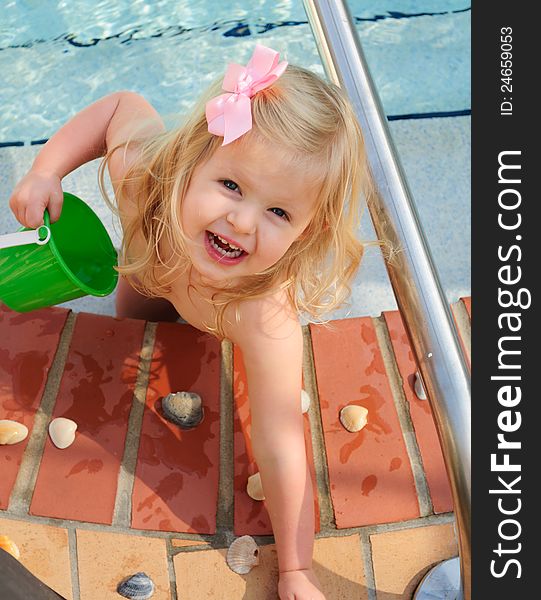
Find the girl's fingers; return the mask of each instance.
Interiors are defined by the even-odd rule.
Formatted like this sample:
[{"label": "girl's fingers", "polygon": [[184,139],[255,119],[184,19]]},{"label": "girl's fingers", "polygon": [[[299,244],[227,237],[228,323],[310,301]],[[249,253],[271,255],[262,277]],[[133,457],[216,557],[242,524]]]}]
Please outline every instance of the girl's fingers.
[{"label": "girl's fingers", "polygon": [[44,223],[43,216],[43,209],[41,205],[33,205],[26,208],[25,216],[26,226],[34,229],[38,227]]},{"label": "girl's fingers", "polygon": [[30,215],[30,209],[26,207],[23,211],[23,217],[21,223],[26,227],[30,227],[31,229],[32,225],[30,223],[31,216]]},{"label": "girl's fingers", "polygon": [[21,211],[19,207],[15,201],[14,196],[12,196],[9,202],[9,206],[13,214],[17,220],[18,222],[22,224],[21,218],[24,217],[24,213],[21,213]]},{"label": "girl's fingers", "polygon": [[12,211],[17,221],[21,224],[22,224],[21,217],[21,211],[17,208],[12,208]]},{"label": "girl's fingers", "polygon": [[49,200],[48,209],[51,222],[52,223],[56,222],[60,217],[62,209],[63,201],[63,194],[60,189],[60,192],[56,192],[51,195]]}]

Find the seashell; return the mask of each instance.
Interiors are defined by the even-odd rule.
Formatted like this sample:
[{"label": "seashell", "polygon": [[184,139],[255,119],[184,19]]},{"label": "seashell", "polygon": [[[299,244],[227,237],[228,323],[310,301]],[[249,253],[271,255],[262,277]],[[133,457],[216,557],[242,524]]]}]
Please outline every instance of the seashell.
[{"label": "seashell", "polygon": [[6,535],[0,535],[0,547],[9,553],[17,559],[21,558],[20,557],[20,552],[16,544]]},{"label": "seashell", "polygon": [[306,413],[309,410],[311,402],[311,399],[308,393],[303,389],[301,391],[301,401],[302,413]]},{"label": "seashell", "polygon": [[146,600],[153,595],[155,587],[151,578],[143,572],[139,572],[123,580],[117,587],[117,592],[122,596],[131,600]]},{"label": "seashell", "polygon": [[77,424],[72,420],[64,417],[60,417],[52,420],[49,426],[49,434],[55,446],[60,449],[64,449],[71,445],[75,438],[75,432],[77,428]]},{"label": "seashell", "polygon": [[351,432],[356,432],[361,430],[367,423],[367,419],[368,411],[365,407],[352,404],[353,405],[348,405],[342,408],[339,415],[340,421],[344,427],[346,429]]},{"label": "seashell", "polygon": [[201,397],[195,393],[185,392],[169,393],[162,401],[162,407],[165,418],[183,429],[190,429],[196,427],[203,420],[203,410]]},{"label": "seashell", "polygon": [[233,541],[228,550],[226,560],[228,565],[233,572],[243,575],[248,573],[255,566],[259,564],[259,550],[257,545],[251,536],[245,535]]},{"label": "seashell", "polygon": [[414,390],[417,397],[421,400],[426,400],[427,398],[421,378],[419,373],[417,371],[415,375],[414,386]]},{"label": "seashell", "polygon": [[0,420],[0,444],[9,445],[15,444],[24,440],[28,434],[28,428],[24,424],[11,420]]},{"label": "seashell", "polygon": [[265,496],[264,496],[260,474],[259,472],[258,472],[248,477],[247,488],[247,492],[250,497],[255,500],[260,501],[265,500]]}]

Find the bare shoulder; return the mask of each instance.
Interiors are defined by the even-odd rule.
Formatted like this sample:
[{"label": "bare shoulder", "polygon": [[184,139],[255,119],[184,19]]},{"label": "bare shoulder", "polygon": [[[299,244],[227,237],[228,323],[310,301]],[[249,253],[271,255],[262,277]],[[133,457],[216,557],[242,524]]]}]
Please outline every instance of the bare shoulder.
[{"label": "bare shoulder", "polygon": [[[109,158],[107,166],[115,194],[120,183],[125,183],[124,179],[127,172],[140,155],[142,145],[136,141],[159,135],[165,130],[163,122],[155,108],[141,95],[128,91],[118,92],[118,104],[108,126],[106,134],[106,145],[108,151],[115,150]],[[124,188],[123,196],[117,196],[121,222],[124,229],[129,220],[139,212],[133,200],[135,188],[132,184],[128,183]],[[139,244],[143,243],[139,239]]]},{"label": "bare shoulder", "polygon": [[114,152],[109,161],[109,171],[113,182],[121,180],[137,155],[137,144],[131,144],[125,145],[130,142],[151,137],[166,131],[163,121],[153,106],[141,95],[128,91],[118,92],[118,102],[117,107],[109,123],[106,135],[106,146],[109,151],[120,146],[122,150]]},{"label": "bare shoulder", "polygon": [[249,299],[241,302],[236,309],[232,309],[230,313],[226,313],[226,328],[227,337],[241,348],[248,361],[258,363],[261,359],[266,364],[283,362],[289,355],[289,360],[302,354],[302,330],[298,317],[290,303],[285,292],[281,290],[263,298]]}]

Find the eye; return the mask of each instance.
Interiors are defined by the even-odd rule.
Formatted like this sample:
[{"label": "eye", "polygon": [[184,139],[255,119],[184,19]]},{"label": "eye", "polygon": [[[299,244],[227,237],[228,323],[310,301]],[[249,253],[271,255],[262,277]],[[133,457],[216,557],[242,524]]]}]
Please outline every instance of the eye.
[{"label": "eye", "polygon": [[240,191],[239,185],[234,182],[234,181],[226,179],[227,180],[222,180],[223,185],[227,188],[232,191]]},{"label": "eye", "polygon": [[275,207],[270,209],[271,211],[279,217],[289,221],[290,219],[289,215],[283,210],[281,208]]}]

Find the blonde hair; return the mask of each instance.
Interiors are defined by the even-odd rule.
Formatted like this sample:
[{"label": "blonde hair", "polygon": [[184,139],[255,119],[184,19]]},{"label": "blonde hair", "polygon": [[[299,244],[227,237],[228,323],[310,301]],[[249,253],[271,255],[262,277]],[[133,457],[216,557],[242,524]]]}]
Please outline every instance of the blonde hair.
[{"label": "blonde hair", "polygon": [[[351,291],[351,282],[362,258],[364,246],[356,237],[361,215],[361,191],[367,198],[371,193],[370,178],[366,161],[362,133],[351,104],[340,89],[300,66],[289,65],[281,77],[270,87],[255,94],[252,100],[253,129],[232,144],[250,144],[253,140],[269,142],[282,148],[293,163],[316,174],[320,185],[315,215],[302,236],[296,240],[278,262],[262,272],[244,277],[238,286],[225,288],[213,296],[216,318],[209,331],[222,336],[224,311],[233,302],[267,295],[280,287],[285,290],[292,307],[314,322],[342,304]],[[116,190],[117,196],[124,194],[128,185],[134,190],[138,212],[125,226],[122,248],[123,265],[118,267],[119,273],[128,277],[134,287],[147,296],[156,297],[170,292],[172,281],[190,267],[178,209],[185,196],[195,168],[211,157],[224,139],[209,133],[205,113],[205,103],[222,92],[221,77],[209,87],[181,128],[146,139],[132,139],[108,152],[100,166],[100,189],[110,205],[103,181],[104,168],[111,155],[120,147],[133,143],[141,143],[140,155]],[[134,238],[141,231],[146,244],[142,255],[135,257],[130,254]],[[160,254],[159,245],[163,237],[173,252],[166,262]],[[159,267],[166,267],[170,276],[164,275]]]}]

